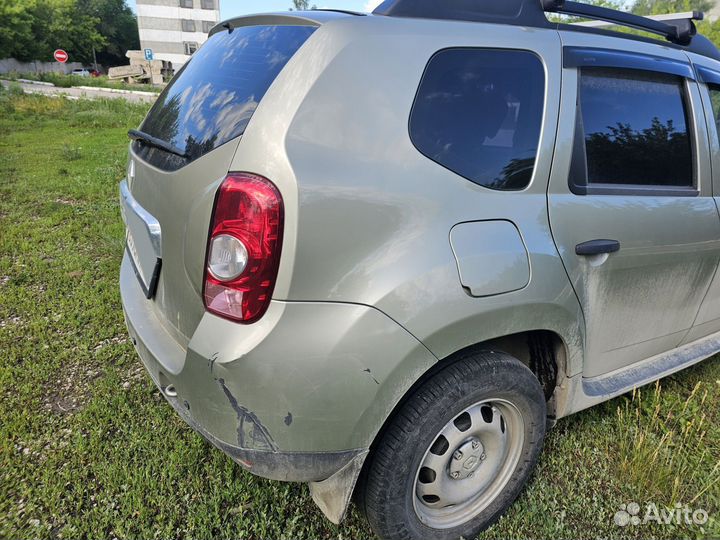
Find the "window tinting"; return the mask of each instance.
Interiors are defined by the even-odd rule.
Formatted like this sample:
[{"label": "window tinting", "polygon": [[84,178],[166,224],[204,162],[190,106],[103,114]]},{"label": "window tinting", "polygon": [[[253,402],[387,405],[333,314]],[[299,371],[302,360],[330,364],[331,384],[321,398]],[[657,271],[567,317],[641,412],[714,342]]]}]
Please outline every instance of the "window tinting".
[{"label": "window tinting", "polygon": [[411,116],[410,129],[413,142],[420,152],[450,170],[482,186],[498,190],[521,190],[528,186],[532,178],[538,146],[543,112],[545,79],[543,66],[537,55],[524,51],[477,49],[449,49],[437,53],[431,60],[421,83]]},{"label": "window tinting", "polygon": [[195,22],[196,21],[192,20],[183,19],[182,22],[182,30],[186,32],[194,32],[195,30]]},{"label": "window tinting", "polygon": [[689,187],[693,185],[692,145],[688,129],[687,114],[684,102],[684,80],[674,75],[634,70],[599,68],[582,68],[580,83],[580,103],[582,126],[584,134],[587,165],[587,180],[589,184],[598,184]]},{"label": "window tinting", "polygon": [[316,27],[304,26],[253,26],[236,28],[231,32],[225,30],[215,34],[194,54],[160,96],[141,126],[141,130],[178,148],[189,156],[185,159],[136,141],[133,147],[142,158],[161,168],[176,169],[241,135],[244,131],[264,94],[289,60],[314,31]]},{"label": "window tinting", "polygon": [[205,33],[209,33],[216,23],[212,21],[202,21],[202,31]]},{"label": "window tinting", "polygon": [[193,0],[179,0],[179,7],[184,8],[193,8]]},{"label": "window tinting", "polygon": [[215,0],[202,0],[201,3],[202,9],[215,9]]}]

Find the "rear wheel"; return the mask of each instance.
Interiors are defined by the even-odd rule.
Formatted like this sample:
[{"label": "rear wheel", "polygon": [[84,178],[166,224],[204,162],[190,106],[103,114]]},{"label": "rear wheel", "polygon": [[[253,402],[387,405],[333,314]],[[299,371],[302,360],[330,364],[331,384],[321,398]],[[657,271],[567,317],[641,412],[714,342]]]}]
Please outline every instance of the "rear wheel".
[{"label": "rear wheel", "polygon": [[517,497],[536,463],[544,439],[546,407],[542,388],[530,370],[515,359],[503,353],[484,352],[461,358],[436,374],[421,386],[393,418],[379,441],[368,465],[363,497],[368,520],[378,536],[387,540],[472,538],[495,522]]}]

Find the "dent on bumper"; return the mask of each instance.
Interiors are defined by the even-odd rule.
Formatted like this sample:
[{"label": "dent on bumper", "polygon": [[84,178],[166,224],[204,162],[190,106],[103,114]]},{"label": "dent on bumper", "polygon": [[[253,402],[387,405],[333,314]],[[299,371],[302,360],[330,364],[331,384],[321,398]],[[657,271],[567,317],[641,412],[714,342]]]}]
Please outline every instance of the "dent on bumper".
[{"label": "dent on bumper", "polygon": [[162,389],[172,386],[175,396],[164,395],[182,418],[209,441],[251,472],[271,479],[308,482],[324,480],[341,470],[357,456],[365,452],[392,409],[411,384],[437,360],[413,337],[388,317],[370,307],[341,304],[295,303],[274,302],[260,323],[243,326],[206,314],[185,349],[170,334],[154,311],[151,301],[145,300],[128,262],[124,260],[121,272],[121,292],[128,328],[140,356],[155,383]]}]

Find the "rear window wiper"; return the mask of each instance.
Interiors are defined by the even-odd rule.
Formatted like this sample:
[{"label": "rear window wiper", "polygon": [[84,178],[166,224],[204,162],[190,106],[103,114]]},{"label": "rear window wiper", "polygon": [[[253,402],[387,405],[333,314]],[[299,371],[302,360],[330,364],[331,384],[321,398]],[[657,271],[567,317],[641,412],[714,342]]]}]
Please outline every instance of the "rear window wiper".
[{"label": "rear window wiper", "polygon": [[165,151],[183,158],[189,158],[188,154],[173,145],[146,133],[138,130],[129,130],[128,133],[129,138],[133,140],[142,142],[148,145]]}]

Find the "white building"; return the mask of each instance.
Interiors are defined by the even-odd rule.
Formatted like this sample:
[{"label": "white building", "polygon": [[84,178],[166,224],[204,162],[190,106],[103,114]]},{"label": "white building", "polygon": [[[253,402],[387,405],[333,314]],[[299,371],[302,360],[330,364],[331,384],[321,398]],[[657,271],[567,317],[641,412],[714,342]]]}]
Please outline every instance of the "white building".
[{"label": "white building", "polygon": [[708,19],[712,22],[716,21],[720,16],[720,0],[714,0],[714,6],[705,13],[707,19]]},{"label": "white building", "polygon": [[209,30],[220,20],[219,0],[136,0],[139,35],[142,49],[152,49],[155,59],[171,61],[175,70],[180,68],[207,38]]}]

